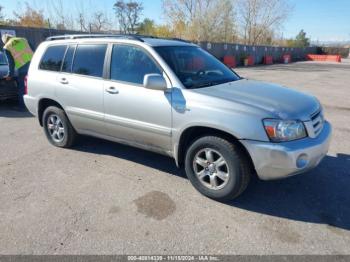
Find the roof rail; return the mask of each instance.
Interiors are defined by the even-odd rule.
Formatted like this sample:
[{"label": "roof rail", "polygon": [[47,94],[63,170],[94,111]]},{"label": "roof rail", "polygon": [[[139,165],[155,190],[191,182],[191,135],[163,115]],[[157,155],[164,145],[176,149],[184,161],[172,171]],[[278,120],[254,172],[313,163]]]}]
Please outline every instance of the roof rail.
[{"label": "roof rail", "polygon": [[95,38],[121,38],[140,41],[140,42],[144,42],[143,38],[159,39],[172,40],[179,41],[187,43],[191,43],[192,42],[183,39],[177,38],[163,38],[149,35],[129,34],[74,34],[70,35],[63,35],[53,36],[46,38],[46,41],[60,40],[73,39]]},{"label": "roof rail", "polygon": [[169,37],[171,38],[164,37],[160,37],[149,35],[143,35],[135,34],[137,35],[132,35],[134,36],[144,38],[160,39],[168,40],[181,41],[179,42],[191,43],[190,41],[179,38],[174,37],[176,38]]},{"label": "roof rail", "polygon": [[179,38],[170,38],[168,39],[173,40],[187,43],[191,43],[192,42]]},{"label": "roof rail", "polygon": [[134,34],[132,35],[138,37],[142,38],[146,38],[159,39],[163,39],[161,38],[156,36],[150,35],[144,35],[138,34]]},{"label": "roof rail", "polygon": [[126,35],[120,34],[110,34],[112,35],[104,34],[78,34],[74,35],[65,35],[53,36],[46,38],[46,41],[62,40],[71,39],[75,39],[94,38],[122,38],[140,41],[143,42],[145,41],[140,37],[144,37],[143,36],[133,35],[129,34],[131,35],[125,34]]}]

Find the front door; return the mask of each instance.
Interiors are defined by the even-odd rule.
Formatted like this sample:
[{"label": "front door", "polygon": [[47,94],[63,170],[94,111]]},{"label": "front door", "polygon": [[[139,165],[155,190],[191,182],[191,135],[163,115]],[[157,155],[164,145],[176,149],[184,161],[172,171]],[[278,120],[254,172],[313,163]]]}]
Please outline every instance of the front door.
[{"label": "front door", "polygon": [[104,89],[104,95],[105,117],[107,132],[114,138],[123,140],[132,144],[136,143],[143,146],[148,146],[161,151],[171,151],[171,93],[167,91],[152,90],[144,88],[143,84],[144,76],[152,73],[163,74],[162,70],[146,51],[139,47],[131,45],[119,44],[115,44],[112,49],[111,55],[110,76],[110,80],[105,82]]}]

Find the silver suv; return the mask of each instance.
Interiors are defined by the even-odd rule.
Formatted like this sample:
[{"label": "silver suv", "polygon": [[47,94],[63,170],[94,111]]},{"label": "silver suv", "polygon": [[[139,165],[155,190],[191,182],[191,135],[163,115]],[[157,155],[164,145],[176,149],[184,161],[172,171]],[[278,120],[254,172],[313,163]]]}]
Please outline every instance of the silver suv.
[{"label": "silver suv", "polygon": [[178,167],[184,166],[188,177],[195,188],[203,194],[213,199],[224,200],[235,198],[246,189],[251,175],[256,173],[258,177],[265,180],[281,178],[307,171],[319,164],[328,151],[331,134],[331,126],[323,117],[322,107],[316,98],[287,88],[242,78],[211,55],[196,45],[179,40],[160,39],[128,35],[124,36],[76,36],[50,37],[38,47],[31,63],[28,76],[25,103],[30,112],[37,116],[49,141],[57,147],[71,147],[78,135],[88,135],[122,143],[161,153],[174,158]]}]

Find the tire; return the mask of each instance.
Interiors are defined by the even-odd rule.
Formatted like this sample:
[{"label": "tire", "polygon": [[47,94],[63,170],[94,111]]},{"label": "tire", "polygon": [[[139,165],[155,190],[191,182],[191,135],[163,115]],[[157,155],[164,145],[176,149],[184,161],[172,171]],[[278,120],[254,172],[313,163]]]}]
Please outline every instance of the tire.
[{"label": "tire", "polygon": [[[72,146],[77,138],[77,134],[70,122],[65,113],[62,109],[55,106],[51,106],[46,108],[43,114],[42,122],[44,131],[47,138],[52,145],[63,148],[68,148]],[[54,136],[54,131],[56,133]]]},{"label": "tire", "polygon": [[[231,200],[239,196],[247,187],[249,183],[251,174],[251,166],[245,153],[236,145],[222,138],[214,136],[206,136],[198,139],[187,149],[185,160],[185,168],[187,176],[194,187],[202,194],[212,199],[220,201],[226,201]],[[213,165],[208,165],[207,161],[202,162],[209,159]]]}]

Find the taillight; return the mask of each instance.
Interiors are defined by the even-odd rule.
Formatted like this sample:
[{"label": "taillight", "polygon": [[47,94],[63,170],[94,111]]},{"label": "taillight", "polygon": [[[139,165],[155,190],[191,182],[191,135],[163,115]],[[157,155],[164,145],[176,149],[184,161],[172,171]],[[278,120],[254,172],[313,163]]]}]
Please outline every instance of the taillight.
[{"label": "taillight", "polygon": [[24,79],[24,94],[27,95],[28,93],[28,82],[27,84],[28,75],[26,75]]}]

